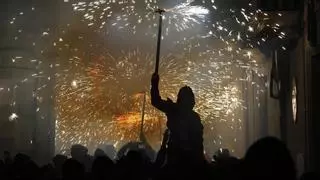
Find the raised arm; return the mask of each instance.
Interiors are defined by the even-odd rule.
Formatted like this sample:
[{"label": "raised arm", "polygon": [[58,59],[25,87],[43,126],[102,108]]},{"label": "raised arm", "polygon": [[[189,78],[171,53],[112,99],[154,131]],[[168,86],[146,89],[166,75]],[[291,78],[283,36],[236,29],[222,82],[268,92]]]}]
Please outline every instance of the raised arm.
[{"label": "raised arm", "polygon": [[160,95],[159,88],[159,75],[155,74],[152,75],[151,86],[151,101],[152,105],[161,111],[165,112],[166,113],[170,111],[172,109],[173,103],[172,101],[168,99],[167,101],[163,100]]}]

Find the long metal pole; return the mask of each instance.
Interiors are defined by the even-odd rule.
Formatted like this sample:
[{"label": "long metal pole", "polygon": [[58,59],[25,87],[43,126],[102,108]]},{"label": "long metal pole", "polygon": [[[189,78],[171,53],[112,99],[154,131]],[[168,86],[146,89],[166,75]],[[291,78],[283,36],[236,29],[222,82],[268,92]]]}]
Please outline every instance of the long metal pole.
[{"label": "long metal pole", "polygon": [[160,129],[159,128],[160,132],[159,130],[160,136],[160,144],[162,141],[162,129],[161,118],[158,118],[159,127]]},{"label": "long metal pole", "polygon": [[140,140],[142,141],[143,132],[144,126],[144,120],[145,112],[146,98],[146,92],[144,92],[143,97],[142,113],[141,121],[140,134]]},{"label": "long metal pole", "polygon": [[160,10],[156,12],[160,13],[159,14],[159,24],[158,35],[157,46],[156,61],[155,70],[155,74],[158,74],[159,70],[160,54],[161,47],[162,31],[162,19],[163,21],[162,13],[165,12]]}]

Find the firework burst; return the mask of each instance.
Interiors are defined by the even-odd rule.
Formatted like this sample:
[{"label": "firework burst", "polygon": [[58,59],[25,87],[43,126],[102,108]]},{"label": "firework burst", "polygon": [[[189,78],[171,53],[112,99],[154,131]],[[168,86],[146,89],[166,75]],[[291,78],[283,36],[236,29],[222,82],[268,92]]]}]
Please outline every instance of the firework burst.
[{"label": "firework burst", "polygon": [[[57,139],[58,146],[61,150],[75,143],[80,143],[88,146],[102,144],[106,142],[113,142],[119,145],[132,140],[138,140],[140,131],[142,102],[143,98],[142,92],[149,91],[149,82],[154,66],[154,56],[139,50],[121,52],[117,58],[108,53],[99,56],[86,65],[83,57],[73,57],[69,59],[70,66],[64,65],[57,74],[56,99],[56,110],[58,114]],[[217,128],[217,123],[224,123],[231,129],[239,129],[242,125],[242,118],[235,118],[239,116],[238,112],[244,109],[243,101],[239,84],[242,78],[234,79],[234,71],[242,72],[239,68],[239,64],[227,62],[222,58],[213,58],[209,51],[200,58],[194,59],[188,58],[188,53],[177,56],[170,55],[161,59],[160,72],[161,79],[160,86],[162,96],[175,99],[178,91],[184,85],[188,85],[193,88],[197,99],[196,111],[200,114],[207,131],[212,131]],[[161,137],[161,133],[165,127],[165,117],[150,104],[150,98],[147,92],[147,103],[145,111],[145,124],[144,131],[153,146],[157,146]],[[237,119],[232,124],[229,119]],[[248,63],[246,67],[251,67]]]},{"label": "firework burst", "polygon": [[[149,81],[154,68],[154,57],[149,49],[145,50],[120,48],[113,48],[113,41],[108,41],[110,37],[98,32],[107,32],[112,36],[116,33],[122,36],[123,31],[118,31],[125,29],[141,38],[146,36],[138,36],[137,32],[149,35],[156,36],[157,16],[153,11],[160,7],[166,9],[165,20],[165,35],[170,38],[176,35],[180,39],[174,42],[175,51],[161,59],[160,72],[161,81],[160,85],[162,97],[174,99],[180,87],[187,85],[193,88],[197,99],[196,111],[200,114],[205,126],[205,143],[208,149],[212,150],[221,146],[240,151],[237,145],[241,139],[243,125],[243,115],[246,108],[243,93],[245,85],[254,86],[258,93],[264,93],[265,86],[257,83],[250,76],[251,72],[261,77],[266,76],[264,64],[260,61],[261,57],[254,48],[260,46],[271,38],[268,33],[259,38],[255,35],[264,27],[270,27],[275,34],[281,39],[285,38],[286,33],[281,31],[280,25],[268,23],[269,15],[256,9],[250,4],[242,9],[220,9],[216,6],[214,1],[203,1],[199,5],[192,1],[164,6],[158,1],[135,1],[131,0],[115,1],[101,0],[97,1],[80,1],[72,3],[73,11],[81,14],[86,27],[81,26],[79,22],[72,24],[62,25],[53,29],[41,27],[35,35],[24,35],[24,29],[18,24],[27,12],[19,12],[10,21],[10,28],[12,44],[24,44],[34,50],[39,58],[15,58],[15,63],[28,62],[37,64],[37,72],[29,75],[22,79],[21,84],[30,79],[41,79],[41,83],[34,94],[39,102],[39,107],[44,100],[41,91],[46,91],[55,80],[55,94],[54,99],[57,119],[56,136],[56,143],[58,151],[67,149],[73,144],[78,143],[88,146],[92,149],[100,144],[113,142],[117,146],[129,141],[138,140],[141,120],[142,92],[149,91]],[[165,117],[150,105],[150,98],[147,92],[147,101],[144,131],[154,147],[159,143],[161,129],[165,127]],[[202,27],[204,32],[182,33],[187,30],[194,31],[195,27]],[[15,120],[21,116],[13,111],[14,116],[10,116],[10,120]],[[73,26],[81,29],[81,33],[74,32]],[[42,108],[36,112],[43,115]],[[37,14],[33,7],[30,12]],[[112,28],[116,28],[116,32],[111,32]],[[47,56],[54,53],[54,58]]]},{"label": "firework burst", "polygon": [[[144,29],[146,35],[147,33],[144,27],[147,25],[150,30],[148,32],[152,32],[157,25],[157,15],[155,12],[156,9],[162,8],[160,1],[136,1],[132,0],[122,1],[100,1],[80,2],[74,3],[72,4],[74,11],[81,14],[88,26],[99,27],[100,31],[106,32],[108,23],[111,27],[115,27],[119,30],[125,29],[135,34],[137,31],[141,31]],[[165,19],[167,20],[168,25],[166,25],[166,35],[173,31],[184,31],[193,27],[197,24],[206,22],[206,15],[209,14],[209,10],[202,6],[198,5],[193,5],[194,1],[188,1],[166,9]],[[155,35],[154,33],[150,33],[150,34]]]}]

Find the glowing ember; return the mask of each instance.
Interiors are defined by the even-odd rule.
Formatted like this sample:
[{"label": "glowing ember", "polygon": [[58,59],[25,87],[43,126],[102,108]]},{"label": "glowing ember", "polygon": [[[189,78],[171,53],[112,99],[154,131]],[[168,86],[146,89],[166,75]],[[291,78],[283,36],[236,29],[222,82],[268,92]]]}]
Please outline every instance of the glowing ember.
[{"label": "glowing ember", "polygon": [[9,117],[9,121],[13,121],[17,119],[19,117],[16,113],[12,113]]}]

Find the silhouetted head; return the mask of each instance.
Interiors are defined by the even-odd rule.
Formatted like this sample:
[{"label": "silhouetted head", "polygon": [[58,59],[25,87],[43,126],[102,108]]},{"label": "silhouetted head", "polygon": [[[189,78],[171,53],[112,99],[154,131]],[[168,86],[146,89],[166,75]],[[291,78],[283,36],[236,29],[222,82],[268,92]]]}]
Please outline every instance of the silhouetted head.
[{"label": "silhouetted head", "polygon": [[247,179],[251,180],[252,179],[258,179],[262,180],[267,179],[279,179],[294,180],[296,177],[296,172],[294,162],[288,149],[285,144],[276,138],[271,137],[267,137],[260,140],[253,144],[249,149],[246,154],[244,164],[245,162],[246,173]]},{"label": "silhouetted head", "polygon": [[193,109],[193,108],[195,104],[195,97],[193,92],[191,88],[187,86],[182,87],[179,91],[177,101],[178,105],[184,108],[189,109]]},{"label": "silhouetted head", "polygon": [[9,151],[4,151],[4,156],[3,157],[5,164],[11,164],[13,160],[12,159],[11,155]]},{"label": "silhouetted head", "polygon": [[7,157],[11,156],[10,152],[8,151],[4,151],[4,156]]},{"label": "silhouetted head", "polygon": [[55,156],[52,160],[56,168],[61,168],[62,166],[68,158],[67,156],[61,155],[59,154]]},{"label": "silhouetted head", "polygon": [[32,159],[27,155],[22,153],[18,153],[14,158],[14,163],[24,163],[29,161]]},{"label": "silhouetted head", "polygon": [[65,161],[62,168],[62,172],[64,179],[75,179],[80,180],[78,179],[83,179],[85,173],[85,169],[84,167],[81,163],[74,159],[69,159]]},{"label": "silhouetted head", "polygon": [[20,177],[22,178],[20,179],[35,179],[35,177],[39,175],[39,168],[35,162],[33,162],[29,156],[25,154],[20,153],[16,155],[14,159],[13,166],[12,166],[15,173],[15,176]]},{"label": "silhouetted head", "polygon": [[114,164],[112,160],[109,157],[105,156],[98,156],[94,161],[92,167],[92,172],[94,175],[95,179],[107,179],[111,172],[112,173],[114,169]]},{"label": "silhouetted head", "polygon": [[94,157],[97,158],[98,157],[102,157],[107,156],[103,150],[99,148],[97,148],[94,153]]},{"label": "silhouetted head", "polygon": [[72,158],[79,160],[79,158],[82,158],[86,156],[88,152],[88,149],[85,147],[81,145],[77,144],[78,145],[73,145],[71,148],[71,154]]},{"label": "silhouetted head", "polygon": [[143,156],[141,152],[133,150],[130,150],[127,154],[125,158],[126,161],[128,165],[141,165],[141,164],[143,161]]}]

